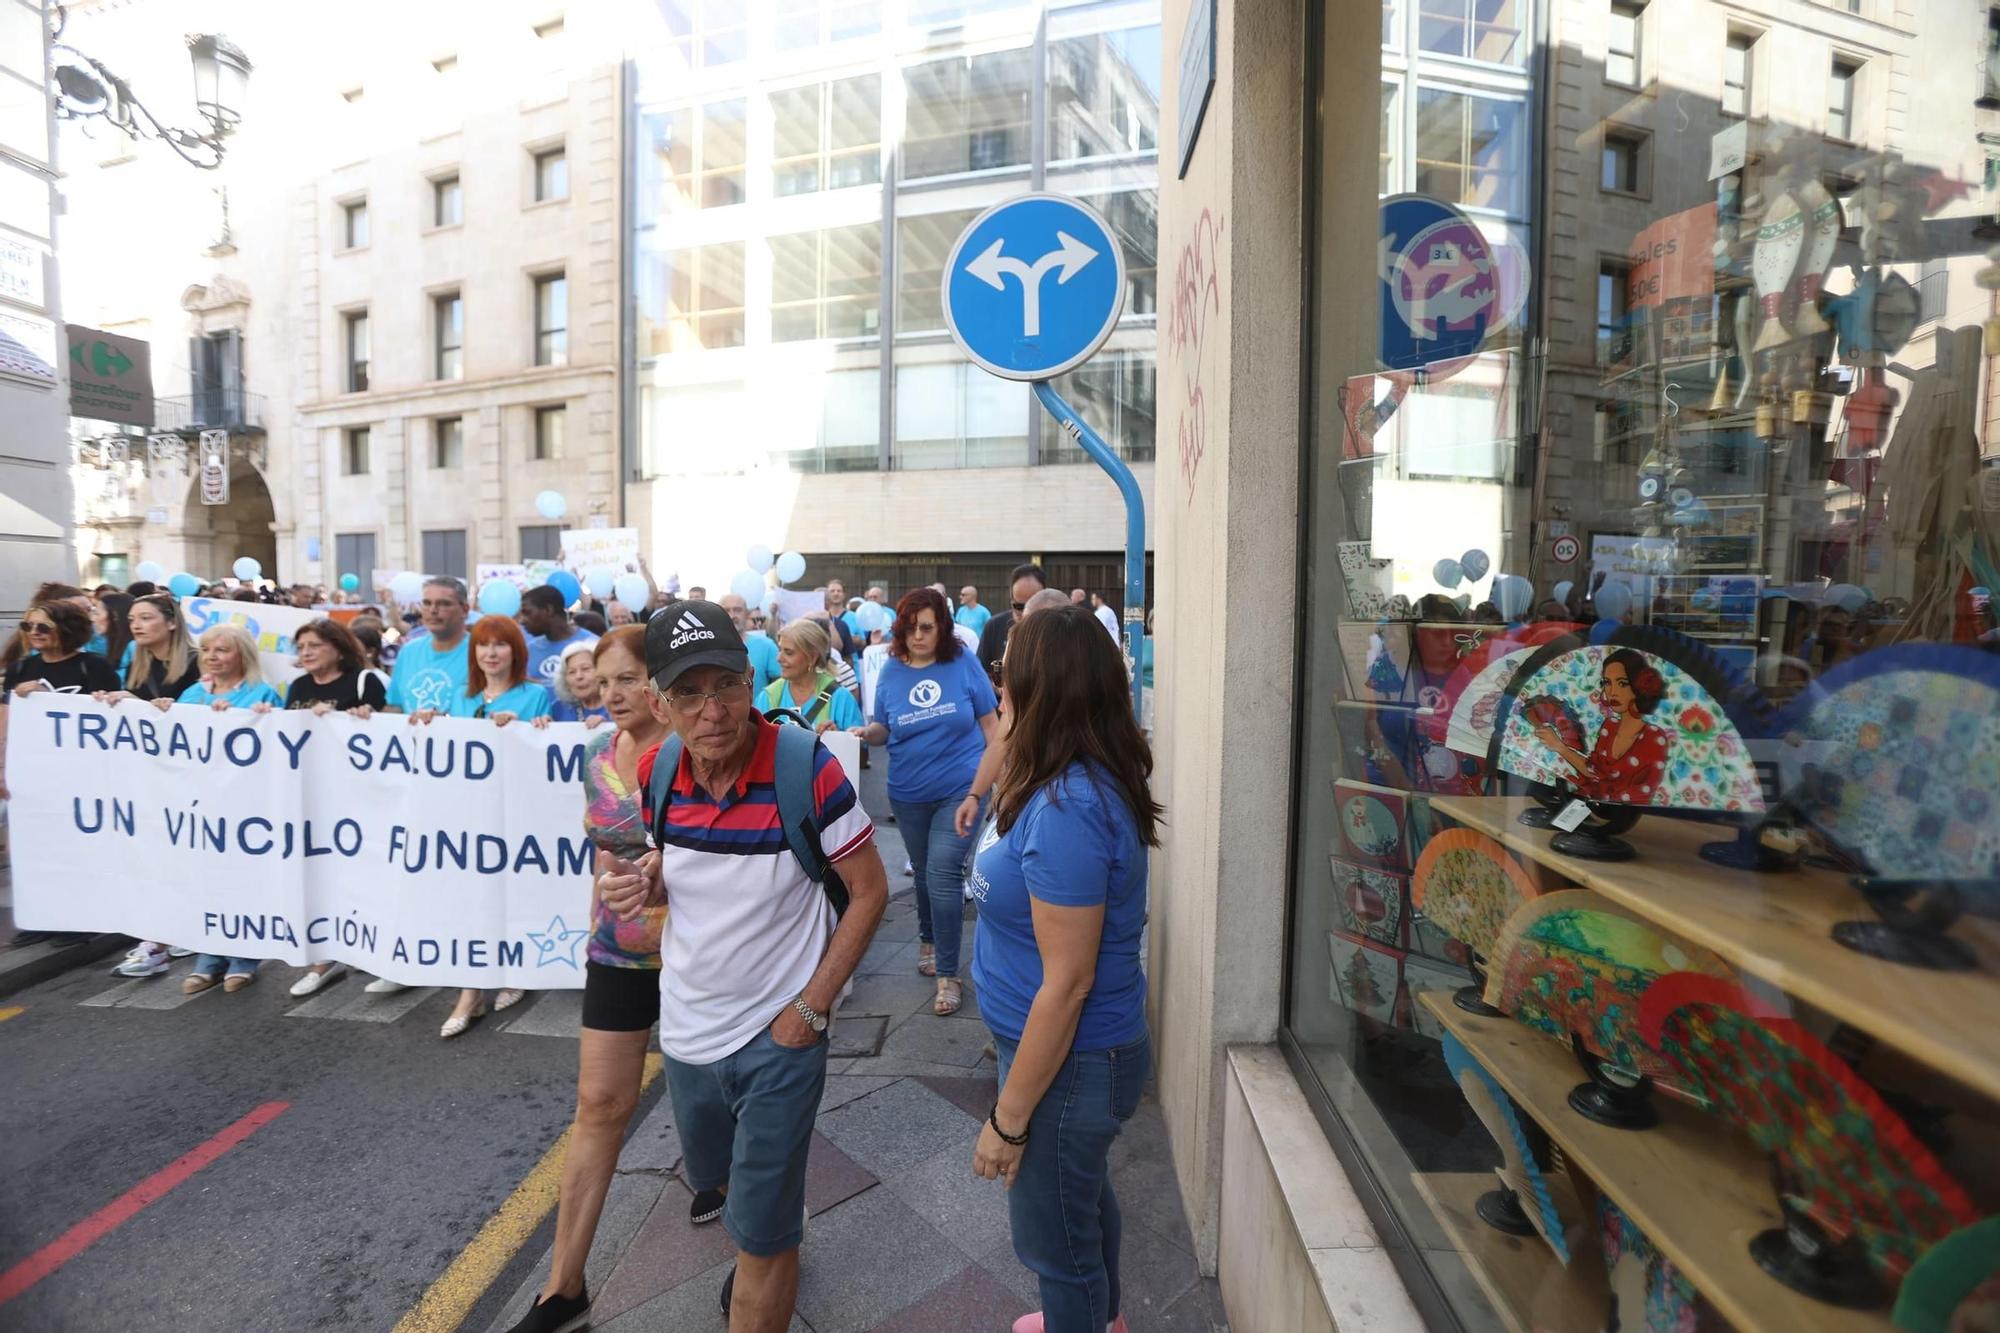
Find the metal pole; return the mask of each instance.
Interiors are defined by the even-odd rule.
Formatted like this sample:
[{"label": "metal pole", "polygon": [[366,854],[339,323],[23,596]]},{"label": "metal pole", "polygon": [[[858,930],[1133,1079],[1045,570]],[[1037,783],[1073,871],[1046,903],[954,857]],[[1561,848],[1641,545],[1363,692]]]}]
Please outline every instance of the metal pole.
[{"label": "metal pole", "polygon": [[1144,499],[1130,469],[1046,380],[1033,383],[1034,394],[1075,443],[1088,453],[1119,487],[1126,509],[1125,595],[1123,613],[1124,639],[1131,666],[1132,703],[1135,720],[1142,716],[1144,611],[1144,546],[1145,526]]}]

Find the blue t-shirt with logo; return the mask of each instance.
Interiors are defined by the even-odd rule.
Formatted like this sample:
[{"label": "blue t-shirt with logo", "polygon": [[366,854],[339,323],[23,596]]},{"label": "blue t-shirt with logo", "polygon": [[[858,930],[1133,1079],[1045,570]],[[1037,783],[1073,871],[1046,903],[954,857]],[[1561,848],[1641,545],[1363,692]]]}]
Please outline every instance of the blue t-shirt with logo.
[{"label": "blue t-shirt with logo", "polygon": [[540,635],[531,635],[526,638],[529,659],[528,680],[553,690],[556,675],[561,668],[563,650],[573,643],[594,643],[598,636],[580,627],[573,626],[570,634],[564,638],[552,640]]},{"label": "blue t-shirt with logo", "polygon": [[466,694],[468,682],[469,635],[464,637],[450,650],[440,651],[430,635],[417,638],[406,638],[395,660],[388,695],[388,706],[406,713],[427,709],[448,713],[455,698]]},{"label": "blue t-shirt with logo", "polygon": [[244,682],[231,690],[219,695],[211,693],[205,681],[198,680],[180,695],[177,702],[183,704],[208,706],[220,700],[232,708],[249,708],[263,702],[281,710],[284,706],[284,698],[275,688],[264,682]]},{"label": "blue t-shirt with logo", "polygon": [[553,695],[542,686],[529,681],[516,685],[488,702],[482,695],[468,695],[463,690],[451,700],[447,711],[452,717],[469,718],[481,717],[490,718],[499,713],[514,713],[523,722],[552,714]]},{"label": "blue t-shirt with logo", "polygon": [[753,686],[755,697],[762,699],[772,681],[781,677],[777,644],[764,632],[750,631],[743,636],[751,665],[755,675]]},{"label": "blue t-shirt with logo", "polygon": [[976,636],[982,634],[992,615],[991,610],[983,605],[961,606],[954,613],[955,623],[968,629]]},{"label": "blue t-shirt with logo", "polygon": [[1034,933],[1031,899],[1066,907],[1105,907],[1095,975],[1071,1045],[1076,1050],[1101,1050],[1127,1045],[1144,1033],[1146,984],[1140,965],[1147,899],[1147,858],[1134,817],[1114,783],[1100,771],[1078,762],[1032,796],[1004,837],[990,819],[982,832],[968,884],[979,905],[972,975],[983,1017],[994,1032],[1014,1042],[1021,1039],[1031,1004],[1043,980],[1043,963]]},{"label": "blue t-shirt with logo", "polygon": [[892,800],[916,802],[963,798],[968,792],[987,744],[978,720],[996,711],[997,700],[993,687],[972,655],[962,652],[955,658],[918,669],[891,657],[883,669],[875,690],[873,720],[888,727],[890,762],[888,789]]}]

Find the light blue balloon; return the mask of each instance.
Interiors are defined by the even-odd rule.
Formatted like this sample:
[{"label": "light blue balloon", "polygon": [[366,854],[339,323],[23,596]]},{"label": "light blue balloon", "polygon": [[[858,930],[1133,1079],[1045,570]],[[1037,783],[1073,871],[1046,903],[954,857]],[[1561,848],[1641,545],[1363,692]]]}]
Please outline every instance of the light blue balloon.
[{"label": "light blue balloon", "polygon": [[1616,633],[1624,627],[1618,619],[1600,619],[1591,626],[1588,636],[1589,642],[1594,645],[1604,645]]},{"label": "light blue balloon", "polygon": [[184,571],[173,574],[168,581],[169,590],[177,597],[192,597],[198,593],[202,585],[197,577]]},{"label": "light blue balloon", "polygon": [[806,567],[805,559],[800,553],[793,551],[785,553],[778,558],[776,565],[778,579],[781,584],[794,583],[803,577]]},{"label": "light blue balloon", "polygon": [[1529,608],[1533,595],[1533,586],[1529,580],[1520,575],[1503,575],[1496,579],[1493,591],[1496,605],[1504,619],[1515,620],[1524,615]]},{"label": "light blue balloon", "polygon": [[550,572],[545,581],[546,586],[556,589],[563,597],[566,606],[575,604],[581,598],[582,589],[577,579],[568,570],[558,569]]},{"label": "light blue balloon", "polygon": [[729,587],[733,594],[743,599],[746,605],[761,605],[767,586],[762,574],[745,569],[733,576]]},{"label": "light blue balloon", "polygon": [[1826,596],[1827,603],[1851,614],[1860,612],[1867,604],[1869,596],[1865,589],[1856,585],[1842,583],[1833,585],[1827,589]]},{"label": "light blue balloon", "polygon": [[611,597],[614,591],[618,572],[611,567],[599,566],[586,571],[583,583],[593,596],[599,599],[606,599]]},{"label": "light blue balloon", "polygon": [[1625,585],[1617,583],[1607,583],[1599,588],[1594,598],[1594,606],[1600,620],[1622,620],[1631,609],[1632,597],[1630,590]]},{"label": "light blue balloon", "polygon": [[135,580],[151,582],[157,584],[167,582],[168,574],[164,566],[155,561],[147,560],[139,563],[134,572]]},{"label": "light blue balloon", "polygon": [[536,497],[535,504],[537,512],[545,519],[555,521],[562,519],[567,511],[566,499],[561,493],[553,490],[542,490]]},{"label": "light blue balloon", "polygon": [[478,607],[482,612],[505,617],[511,617],[517,614],[521,605],[521,591],[510,579],[489,579],[481,586],[478,598]]},{"label": "light blue balloon", "polygon": [[340,576],[339,585],[342,590],[351,593],[357,591],[361,585],[358,575],[351,573],[347,573]]},{"label": "light blue balloon", "polygon": [[400,605],[411,605],[421,600],[423,584],[423,576],[413,571],[402,571],[395,575],[391,581],[390,588],[393,599]]},{"label": "light blue balloon", "polygon": [[618,576],[614,582],[613,595],[618,602],[634,612],[642,611],[651,597],[649,586],[644,577],[636,573],[628,573]]},{"label": "light blue balloon", "polygon": [[251,582],[261,577],[262,571],[261,563],[252,557],[244,556],[236,558],[232,566],[232,571],[236,578],[245,582]]},{"label": "light blue balloon", "polygon": [[1448,557],[1437,561],[1433,568],[1434,580],[1441,586],[1447,589],[1457,588],[1464,576],[1464,572],[1459,561]]},{"label": "light blue balloon", "polygon": [[753,545],[746,552],[746,565],[752,571],[760,575],[767,573],[774,563],[774,556],[769,546]]},{"label": "light blue balloon", "polygon": [[1459,563],[1465,577],[1475,583],[1484,578],[1490,569],[1490,560],[1486,552],[1476,548],[1468,550],[1461,555]]},{"label": "light blue balloon", "polygon": [[1556,601],[1567,605],[1574,588],[1573,581],[1564,580],[1557,583],[1552,590],[1552,597]]},{"label": "light blue balloon", "polygon": [[879,632],[888,629],[891,619],[886,609],[880,604],[870,601],[863,604],[855,613],[865,633]]}]

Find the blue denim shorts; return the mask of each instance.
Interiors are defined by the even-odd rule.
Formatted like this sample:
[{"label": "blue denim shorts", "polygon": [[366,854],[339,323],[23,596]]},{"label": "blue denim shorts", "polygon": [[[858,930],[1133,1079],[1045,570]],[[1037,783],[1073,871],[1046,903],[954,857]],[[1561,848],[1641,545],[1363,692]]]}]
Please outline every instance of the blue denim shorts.
[{"label": "blue denim shorts", "polygon": [[796,1051],[776,1044],[766,1027],[737,1051],[709,1065],[690,1065],[665,1056],[664,1066],[685,1162],[685,1180],[694,1191],[728,1187],[722,1222],[739,1249],[755,1257],[773,1257],[797,1248],[802,1241],[809,1142],[825,1082],[829,1047],[826,1039]]}]

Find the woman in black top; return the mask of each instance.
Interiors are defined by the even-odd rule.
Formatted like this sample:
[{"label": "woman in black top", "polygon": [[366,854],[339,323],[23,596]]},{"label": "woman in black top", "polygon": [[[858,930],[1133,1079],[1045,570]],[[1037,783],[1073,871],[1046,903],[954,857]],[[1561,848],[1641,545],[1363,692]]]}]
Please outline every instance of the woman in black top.
[{"label": "woman in black top", "polygon": [[386,693],[379,676],[369,671],[361,646],[349,630],[332,619],[322,618],[299,628],[294,635],[295,656],[303,674],[291,681],[284,706],[289,710],[309,709],[318,717],[332,711],[350,711],[363,720],[386,705]]},{"label": "woman in black top", "polygon": [[[93,632],[89,614],[72,603],[61,601],[32,606],[19,625],[30,652],[5,670],[4,692],[0,692],[0,764],[5,762],[5,722],[12,699],[43,690],[65,693],[90,693],[117,688],[116,672],[101,656],[83,651]],[[0,770],[0,800],[7,797],[4,770]]]},{"label": "woman in black top", "polygon": [[130,698],[152,703],[162,699],[174,701],[201,677],[198,654],[189,635],[177,601],[171,595],[153,594],[135,600],[126,618],[132,641],[131,660],[125,671],[123,688],[99,698],[101,702],[118,703]]}]

